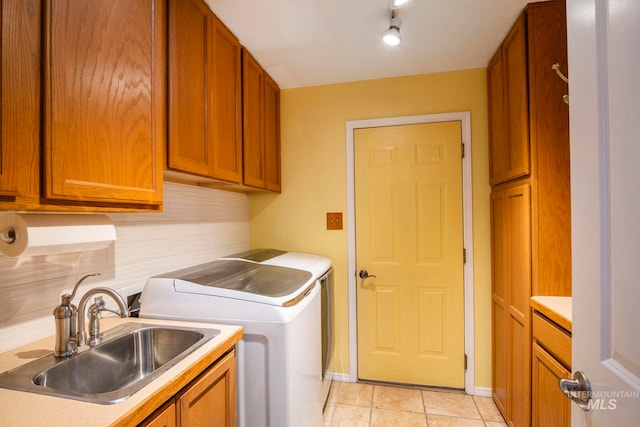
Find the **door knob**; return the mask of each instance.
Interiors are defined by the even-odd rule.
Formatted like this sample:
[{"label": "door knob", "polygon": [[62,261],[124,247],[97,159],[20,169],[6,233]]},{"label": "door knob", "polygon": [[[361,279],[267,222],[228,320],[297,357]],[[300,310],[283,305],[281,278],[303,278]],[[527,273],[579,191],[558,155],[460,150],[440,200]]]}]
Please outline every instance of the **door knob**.
[{"label": "door knob", "polygon": [[576,371],[573,376],[573,379],[560,379],[558,384],[563,394],[576,403],[582,410],[587,411],[591,410],[588,404],[591,398],[591,388],[589,380],[586,374],[580,371]]},{"label": "door knob", "polygon": [[359,271],[359,277],[364,280],[364,279],[371,278],[376,278],[376,276],[374,275],[369,275],[369,274],[366,269],[365,271],[364,269]]}]

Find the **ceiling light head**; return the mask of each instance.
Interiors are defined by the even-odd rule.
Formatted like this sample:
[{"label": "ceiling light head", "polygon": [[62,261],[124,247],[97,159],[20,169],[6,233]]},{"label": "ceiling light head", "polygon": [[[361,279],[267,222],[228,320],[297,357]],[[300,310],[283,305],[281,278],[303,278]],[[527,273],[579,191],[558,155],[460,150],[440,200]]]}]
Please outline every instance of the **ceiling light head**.
[{"label": "ceiling light head", "polygon": [[392,0],[392,7],[398,7],[403,5],[407,3],[410,0]]},{"label": "ceiling light head", "polygon": [[400,44],[402,40],[400,32],[401,20],[396,16],[392,16],[389,28],[382,33],[382,38],[384,42],[388,45],[392,46],[396,46]]}]

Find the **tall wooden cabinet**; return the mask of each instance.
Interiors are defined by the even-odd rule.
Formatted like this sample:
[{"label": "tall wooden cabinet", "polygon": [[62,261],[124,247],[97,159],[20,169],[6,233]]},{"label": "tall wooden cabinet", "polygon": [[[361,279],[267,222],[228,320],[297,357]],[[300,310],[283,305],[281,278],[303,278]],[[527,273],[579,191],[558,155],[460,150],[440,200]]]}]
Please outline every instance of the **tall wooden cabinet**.
[{"label": "tall wooden cabinet", "polygon": [[239,42],[202,0],[169,0],[169,130],[168,169],[176,171],[190,173],[234,183],[242,183],[242,119],[241,46]]},{"label": "tall wooden cabinet", "polygon": [[249,186],[276,192],[281,191],[280,164],[280,144],[279,87],[252,56],[247,51],[243,49],[243,97],[244,119],[244,184]]},{"label": "tall wooden cabinet", "polygon": [[493,370],[493,398],[509,425],[530,426],[531,420],[531,314],[529,298],[533,295],[571,295],[571,246],[568,105],[562,99],[568,87],[556,74],[551,65],[558,63],[566,71],[566,25],[565,4],[563,0],[553,0],[548,2],[532,3],[526,7],[489,64],[488,75],[490,133],[490,154],[492,266]]}]

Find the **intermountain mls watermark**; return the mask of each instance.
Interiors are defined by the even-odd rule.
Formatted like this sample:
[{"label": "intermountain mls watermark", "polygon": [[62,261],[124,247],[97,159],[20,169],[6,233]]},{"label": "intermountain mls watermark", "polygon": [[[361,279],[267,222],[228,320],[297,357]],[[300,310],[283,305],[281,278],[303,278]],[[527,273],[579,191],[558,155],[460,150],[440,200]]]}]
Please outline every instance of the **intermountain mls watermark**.
[{"label": "intermountain mls watermark", "polygon": [[589,411],[590,410],[615,410],[622,399],[640,399],[640,391],[573,391],[571,394],[586,403],[584,408],[581,404],[582,409]]}]

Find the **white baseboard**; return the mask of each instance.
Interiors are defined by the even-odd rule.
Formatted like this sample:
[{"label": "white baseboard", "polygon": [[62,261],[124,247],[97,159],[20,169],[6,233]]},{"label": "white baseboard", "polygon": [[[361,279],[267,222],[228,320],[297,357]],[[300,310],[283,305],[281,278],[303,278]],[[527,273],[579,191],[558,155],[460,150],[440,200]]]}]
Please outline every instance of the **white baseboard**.
[{"label": "white baseboard", "polygon": [[485,397],[491,397],[492,395],[492,388],[480,387],[475,387],[472,393],[468,393],[476,396]]},{"label": "white baseboard", "polygon": [[349,374],[337,373],[330,373],[334,381],[347,382],[353,382],[350,377]]}]

